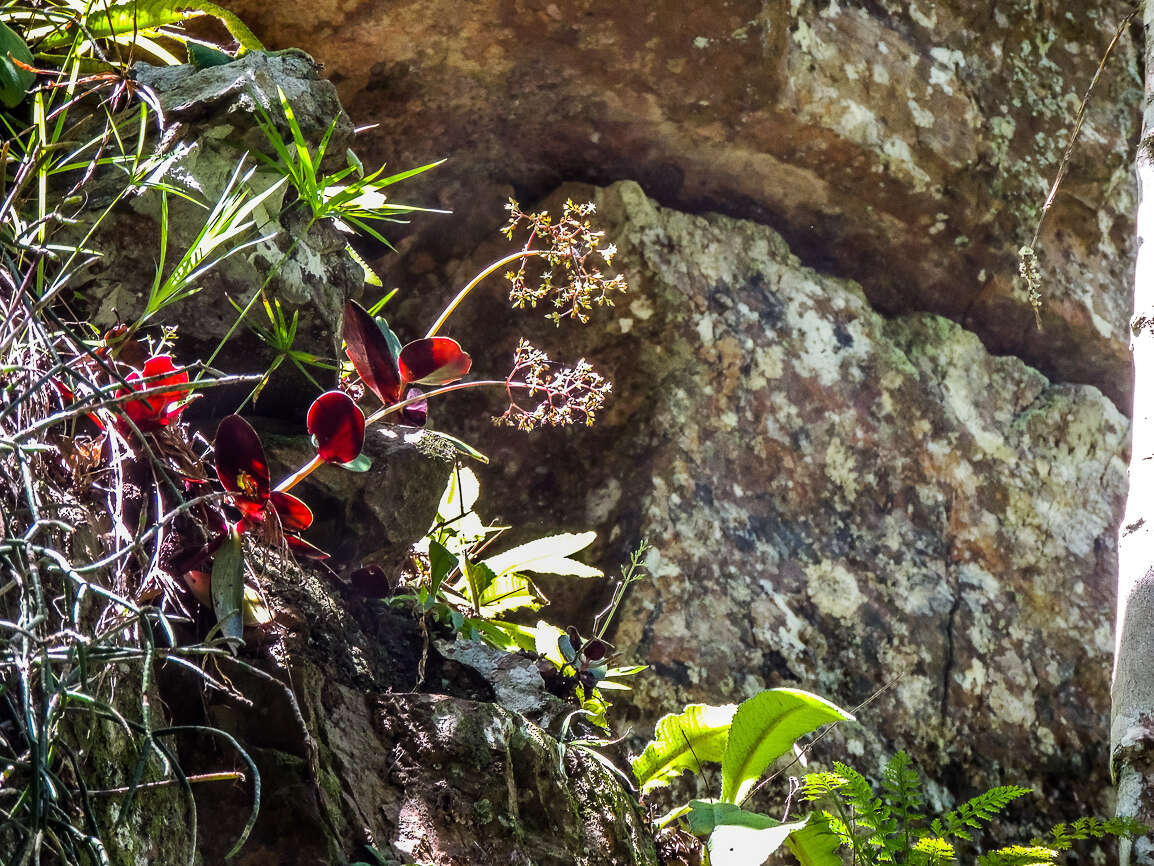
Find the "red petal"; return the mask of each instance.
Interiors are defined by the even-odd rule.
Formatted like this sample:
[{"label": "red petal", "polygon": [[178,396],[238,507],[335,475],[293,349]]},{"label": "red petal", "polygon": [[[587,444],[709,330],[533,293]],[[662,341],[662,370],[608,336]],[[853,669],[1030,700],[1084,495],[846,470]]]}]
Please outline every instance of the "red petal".
[{"label": "red petal", "polygon": [[306,530],[313,522],[313,515],[310,508],[301,500],[289,493],[273,490],[270,495],[270,501],[281,521],[282,528],[287,532],[296,532]]},{"label": "red petal", "polygon": [[365,385],[370,388],[386,406],[400,401],[401,381],[386,339],[371,316],[357,303],[350,300],[345,304],[343,336],[346,344],[346,352]]},{"label": "red petal", "polygon": [[285,540],[291,550],[295,553],[310,559],[319,560],[329,559],[329,554],[298,536],[290,534],[285,534]]},{"label": "red petal", "polygon": [[[396,423],[420,427],[424,427],[427,421],[428,409],[427,400],[421,400],[407,406],[401,410],[402,419]],[[421,389],[411,388],[406,391],[405,399],[411,399],[422,394]]]},{"label": "red petal", "polygon": [[457,341],[444,337],[434,337],[413,341],[403,347],[398,360],[400,375],[405,383],[416,383],[430,385],[444,385],[455,381],[467,374],[471,367],[471,357],[463,351]]},{"label": "red petal", "polygon": [[319,457],[327,462],[347,463],[355,459],[360,453],[364,443],[365,431],[365,419],[362,412],[348,395],[341,391],[334,390],[324,393],[314,401],[307,415],[307,428],[310,434],[316,438]]},{"label": "red petal", "polygon": [[171,390],[150,395],[146,399],[153,403],[161,405],[182,400],[191,392],[188,387],[189,377],[186,369],[175,367],[170,355],[153,356],[145,362],[142,372],[142,378],[162,377],[154,381],[142,382],[141,389],[162,386],[173,386]]},{"label": "red petal", "polygon": [[218,476],[224,488],[238,499],[238,507],[248,515],[255,511],[241,504],[241,500],[246,500],[260,511],[269,498],[271,489],[269,469],[258,434],[244,419],[237,415],[230,415],[221,420],[214,443],[214,457]]}]

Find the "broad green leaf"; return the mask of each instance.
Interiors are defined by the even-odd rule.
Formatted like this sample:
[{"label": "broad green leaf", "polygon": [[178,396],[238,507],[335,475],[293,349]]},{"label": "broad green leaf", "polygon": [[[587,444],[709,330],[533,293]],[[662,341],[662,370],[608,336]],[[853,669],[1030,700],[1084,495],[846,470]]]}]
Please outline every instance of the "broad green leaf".
[{"label": "broad green leaf", "polygon": [[536,637],[533,629],[513,623],[496,620],[470,619],[469,621],[490,645],[508,652],[515,652],[522,650],[529,652],[534,652],[536,647]]},{"label": "broad green leaf", "polygon": [[476,474],[466,467],[458,467],[451,475],[438,507],[438,513],[443,520],[453,520],[471,512],[479,496],[479,484]]},{"label": "broad green leaf", "polygon": [[720,762],[725,752],[731,723],[737,710],[736,704],[719,706],[691,704],[681,714],[664,716],[657,722],[654,738],[631,763],[642,792],[668,784],[670,780],[686,770],[700,772],[702,762]]},{"label": "broad green leaf", "polygon": [[546,602],[529,579],[519,574],[509,573],[497,577],[480,593],[480,615],[484,618],[488,619],[510,610],[525,608],[539,610]]},{"label": "broad green leaf", "polygon": [[565,631],[540,619],[534,628],[527,630],[532,633],[534,640],[533,651],[544,657],[559,668],[563,667],[567,661],[562,654],[558,642],[563,639],[568,640]]},{"label": "broad green leaf", "polygon": [[241,537],[234,527],[230,527],[228,537],[215,554],[211,577],[211,593],[213,608],[221,634],[226,637],[242,639],[244,626],[242,611],[244,600],[244,561]]},{"label": "broad green leaf", "polygon": [[[86,29],[96,37],[133,37],[145,31],[150,31],[162,26],[175,24],[207,13],[219,19],[245,51],[262,50],[264,46],[236,15],[218,5],[202,0],[182,0],[176,3],[169,0],[132,0],[128,2],[101,5],[98,13],[89,14],[85,19]],[[41,47],[46,50],[68,44],[74,37],[70,28],[58,28],[56,32],[43,40]]]},{"label": "broad green leaf", "polygon": [[[703,804],[702,817],[714,819],[716,827],[709,836],[706,846],[712,866],[760,866],[787,841],[790,834],[805,827],[805,820],[782,824],[767,816],[742,810],[731,804]],[[724,806],[730,806],[736,812],[721,812]],[[692,826],[694,815],[691,811],[690,820]]]},{"label": "broad green leaf", "polygon": [[700,837],[704,837],[713,832],[716,827],[723,825],[745,826],[754,829],[782,826],[780,822],[763,814],[746,811],[735,805],[714,800],[691,800],[688,821],[689,832]]},{"label": "broad green leaf", "polygon": [[549,536],[521,545],[483,561],[497,575],[511,572],[528,571],[540,573],[575,576],[584,578],[604,576],[602,571],[568,558],[572,554],[585,548],[595,540],[596,532],[566,533]]},{"label": "broad green leaf", "polygon": [[35,78],[33,73],[14,64],[13,59],[28,65],[33,65],[33,57],[26,43],[18,34],[0,21],[0,103],[9,108],[19,105]]},{"label": "broad green leaf", "polygon": [[801,690],[783,688],[764,691],[742,703],[734,716],[722,762],[722,787],[721,800],[731,803],[740,803],[774,761],[789,750],[798,738],[831,722],[854,719],[852,715],[820,697]]},{"label": "broad green leaf", "polygon": [[785,842],[801,866],[842,866],[843,861],[840,854],[841,840],[829,827],[826,819],[820,815],[813,813],[805,827],[792,833]]},{"label": "broad green leaf", "polygon": [[234,62],[236,58],[225,52],[206,44],[202,44],[198,42],[188,41],[186,46],[189,62],[199,69],[204,69],[222,66]]},{"label": "broad green leaf", "polygon": [[432,593],[436,594],[441,584],[457,564],[457,558],[441,544],[434,540],[430,539],[429,544],[429,552],[431,575]]}]

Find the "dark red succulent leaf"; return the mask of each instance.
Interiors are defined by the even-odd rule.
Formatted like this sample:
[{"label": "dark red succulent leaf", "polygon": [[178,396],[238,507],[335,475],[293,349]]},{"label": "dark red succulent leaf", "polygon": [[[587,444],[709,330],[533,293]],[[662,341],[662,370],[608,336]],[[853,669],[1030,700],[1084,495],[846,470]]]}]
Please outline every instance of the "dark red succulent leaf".
[{"label": "dark red succulent leaf", "polygon": [[[126,380],[132,391],[142,391],[159,387],[171,387],[122,404],[122,410],[141,432],[153,432],[173,422],[189,404],[183,402],[190,392],[188,373],[186,369],[176,367],[168,354],[149,358],[139,373],[134,371],[127,376]],[[121,390],[118,397],[132,392]]]},{"label": "dark red succulent leaf", "polygon": [[401,349],[398,359],[398,366],[401,378],[406,384],[445,385],[458,380],[468,373],[471,367],[471,358],[454,339],[443,337],[433,337],[412,341]]},{"label": "dark red succulent leaf", "polygon": [[249,423],[235,413],[224,418],[219,425],[214,442],[214,458],[218,476],[222,485],[231,494],[238,508],[247,515],[255,517],[262,513],[271,493],[271,484],[268,466],[259,436]]},{"label": "dark red succulent leaf", "polygon": [[386,339],[371,316],[357,302],[349,300],[345,305],[343,335],[346,346],[346,352],[365,385],[387,406],[399,402],[402,386],[400,375]]},{"label": "dark red succulent leaf", "polygon": [[384,571],[379,565],[372,564],[358,569],[352,572],[349,577],[350,588],[359,595],[370,598],[384,598],[392,594],[392,588]]},{"label": "dark red succulent leaf", "polygon": [[280,519],[282,528],[287,532],[299,532],[307,529],[312,525],[314,518],[310,508],[302,500],[291,494],[275,490],[270,493],[269,501],[276,513]]},{"label": "dark red succulent leaf", "polygon": [[[401,417],[398,423],[419,427],[424,427],[427,421],[428,411],[427,400],[420,400],[403,408],[400,413]],[[405,400],[420,396],[423,392],[419,388],[409,388],[405,395]]]},{"label": "dark red succulent leaf", "polygon": [[307,430],[316,439],[318,454],[325,462],[348,463],[356,459],[363,447],[365,435],[365,416],[349,396],[341,391],[333,390],[320,395],[312,404],[307,415]]},{"label": "dark red succulent leaf", "polygon": [[605,658],[609,649],[609,644],[602,640],[597,638],[592,638],[587,641],[581,649],[581,653],[588,662],[599,662]]},{"label": "dark red succulent leaf", "polygon": [[293,552],[311,560],[324,560],[329,558],[329,554],[297,535],[286,533],[284,537],[286,543]]}]

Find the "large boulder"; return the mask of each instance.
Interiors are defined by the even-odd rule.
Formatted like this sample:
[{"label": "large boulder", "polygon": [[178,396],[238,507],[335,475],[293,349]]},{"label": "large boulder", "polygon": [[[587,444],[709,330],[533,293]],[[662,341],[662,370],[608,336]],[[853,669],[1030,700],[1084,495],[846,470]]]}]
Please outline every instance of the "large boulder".
[{"label": "large boulder", "polygon": [[[602,564],[612,568],[642,538],[649,539],[653,582],[636,585],[620,614],[615,640],[624,658],[653,664],[653,674],[641,679],[625,712],[637,731],[651,730],[655,718],[690,701],[736,702],[768,686],[801,685],[851,709],[883,689],[832,754],[875,771],[896,748],[906,748],[933,780],[938,804],[983,786],[1014,782],[1040,786],[1051,818],[1109,810],[1105,731],[1114,611],[1115,531],[1125,491],[1128,421],[1101,392],[1089,385],[1055,384],[1016,358],[991,355],[973,333],[942,317],[921,313],[887,319],[871,308],[859,285],[805,268],[776,231],[718,215],[693,216],[659,207],[632,182],[601,189],[565,187],[556,198],[593,199],[633,289],[612,315],[602,314],[585,329],[558,328],[531,315],[513,323],[497,304],[474,299],[457,332],[486,334],[498,360],[522,331],[566,357],[587,356],[614,381],[615,398],[594,429],[538,433],[530,454],[519,434],[484,433],[482,405],[461,432],[478,440],[493,459],[482,485],[514,526],[538,520],[600,531]],[[588,594],[567,603],[569,620],[584,629],[599,606]]]},{"label": "large boulder", "polygon": [[1134,39],[1125,31],[1095,90],[1068,175],[1042,230],[1040,247],[1047,282],[1039,331],[1017,273],[1016,250],[1030,241],[1087,85],[1130,4],[1122,0],[1043,5],[1027,2],[841,3],[824,0],[712,0],[634,5],[598,0],[576,4],[386,0],[369,6],[318,0],[304,17],[288,5],[239,0],[233,6],[269,44],[301,46],[319,59],[358,121],[376,125],[360,142],[364,153],[400,169],[450,156],[434,180],[437,197],[407,188],[398,196],[454,210],[452,232],[435,222],[420,223],[413,251],[395,272],[395,283],[414,289],[443,279],[436,265],[463,254],[485,233],[510,188],[533,200],[566,179],[601,183],[630,177],[664,205],[755,219],[778,229],[805,263],[858,281],[873,304],[887,313],[931,310],[963,323],[997,354],[1016,354],[1059,380],[1093,383],[1127,409],[1130,377],[1126,331],[1135,189],[1131,174],[1142,90]]}]

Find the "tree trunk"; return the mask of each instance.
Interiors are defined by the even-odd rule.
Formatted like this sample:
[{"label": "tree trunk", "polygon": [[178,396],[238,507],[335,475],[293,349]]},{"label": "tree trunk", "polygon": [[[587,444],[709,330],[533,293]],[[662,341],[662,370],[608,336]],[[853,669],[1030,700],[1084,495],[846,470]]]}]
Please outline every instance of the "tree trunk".
[{"label": "tree trunk", "polygon": [[[1154,3],[1148,3],[1143,12],[1145,35],[1145,93],[1141,143],[1138,149],[1137,170],[1141,193],[1137,217],[1138,248],[1134,286],[1134,316],[1131,322],[1131,345],[1135,369],[1132,450],[1128,501],[1119,537],[1119,569],[1115,667],[1112,686],[1111,767],[1117,790],[1117,813],[1154,825],[1154,163],[1148,137],[1154,132],[1154,105],[1150,104],[1154,87]],[[1154,864],[1154,837],[1147,835],[1132,842],[1122,841],[1119,864]]]}]

